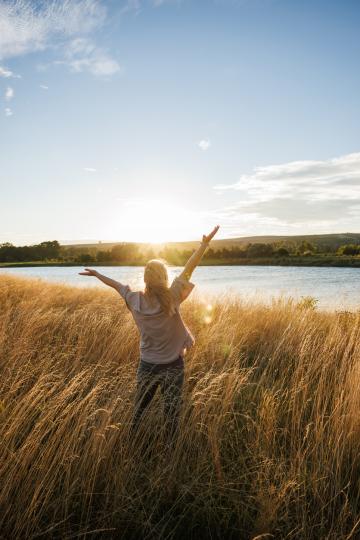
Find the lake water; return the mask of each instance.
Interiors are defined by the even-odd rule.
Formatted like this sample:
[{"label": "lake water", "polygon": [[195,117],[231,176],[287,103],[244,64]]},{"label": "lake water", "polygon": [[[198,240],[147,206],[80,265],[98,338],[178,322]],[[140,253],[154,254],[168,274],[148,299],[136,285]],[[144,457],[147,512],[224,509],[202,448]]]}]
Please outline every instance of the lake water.
[{"label": "lake water", "polygon": [[[318,307],[324,309],[360,309],[360,269],[348,268],[288,267],[260,266],[199,266],[193,273],[192,280],[196,285],[193,295],[207,297],[214,295],[238,294],[247,299],[258,299],[268,302],[271,298],[286,297],[292,297],[298,299],[307,296],[315,297],[318,301]],[[77,273],[83,270],[83,266],[77,267],[37,267],[15,268],[0,268],[0,274],[10,274],[53,281],[78,286],[88,287],[92,286],[107,287],[93,277],[81,276]],[[97,271],[131,286],[136,289],[142,289],[144,285],[143,280],[143,267],[102,267],[96,266]],[[182,268],[177,267],[169,267],[170,279],[181,273]]]}]

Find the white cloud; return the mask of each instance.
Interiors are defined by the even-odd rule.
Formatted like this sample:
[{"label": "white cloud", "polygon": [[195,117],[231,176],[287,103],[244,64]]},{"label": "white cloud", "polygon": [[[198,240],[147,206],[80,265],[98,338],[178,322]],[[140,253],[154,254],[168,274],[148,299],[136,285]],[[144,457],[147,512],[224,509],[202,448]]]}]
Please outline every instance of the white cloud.
[{"label": "white cloud", "polygon": [[7,87],[5,93],[5,98],[8,102],[9,101],[14,97],[14,89],[11,87]]},{"label": "white cloud", "polygon": [[6,108],[5,109],[5,116],[9,117],[13,115],[13,114],[12,110],[8,107]]},{"label": "white cloud", "polygon": [[84,169],[83,170],[87,172],[96,172],[97,170],[97,169],[90,167],[84,167]]},{"label": "white cloud", "polygon": [[6,58],[46,49],[54,39],[89,32],[103,23],[106,15],[106,10],[98,0],[49,0],[45,2],[32,2],[28,0],[14,0],[10,2],[1,2],[0,7],[0,58]]},{"label": "white cloud", "polygon": [[[62,51],[63,55],[53,63],[67,66],[74,72],[81,72],[86,71],[96,76],[111,76],[121,70],[118,61],[110,56],[108,52],[83,36],[101,27],[107,16],[107,2],[99,0],[27,0],[14,0],[8,1],[0,0],[0,60],[52,48],[53,50]],[[179,4],[182,0],[128,0],[123,3],[120,13],[132,12],[139,13],[146,4],[151,7],[158,7],[166,3]],[[11,71],[0,67],[0,76],[8,77],[15,76]],[[51,64],[38,64],[38,69],[46,70]]]},{"label": "white cloud", "polygon": [[218,190],[235,190],[245,192],[249,201],[256,200],[268,201],[278,197],[284,198],[309,197],[313,200],[327,200],[339,198],[354,199],[358,198],[360,194],[360,152],[324,161],[299,161],[276,165],[256,167],[251,175],[242,175],[239,181],[234,184],[213,186]]},{"label": "white cloud", "polygon": [[[106,17],[106,9],[105,5],[98,0],[49,0],[45,2],[35,2],[28,0],[15,0],[8,3],[0,1],[0,58],[8,58],[51,48],[58,51],[62,51],[62,58],[54,63],[66,65],[74,72],[88,71],[96,76],[109,76],[119,71],[120,67],[117,61],[110,56],[108,52],[83,36],[88,33],[102,26]],[[4,68],[0,68],[0,75],[6,77],[15,76],[12,72]],[[46,69],[49,66],[41,66]]]},{"label": "white cloud", "polygon": [[201,150],[206,151],[210,148],[211,144],[210,140],[208,139],[203,139],[198,142],[198,146]]},{"label": "white cloud", "polygon": [[239,196],[238,201],[228,206],[218,209],[215,213],[233,226],[237,223],[241,226],[244,215],[246,228],[253,220],[263,227],[261,232],[266,232],[268,227],[279,232],[283,228],[300,229],[305,230],[309,227],[316,230],[331,229],[342,224],[345,230],[350,230],[354,218],[358,218],[358,226],[360,226],[360,207],[358,203],[360,199],[360,153],[354,153],[323,161],[298,161],[275,165],[256,167],[252,174],[244,175],[235,184],[222,184],[214,186],[215,191],[224,195],[230,191],[233,200],[235,191]]},{"label": "white cloud", "polygon": [[0,77],[9,78],[21,78],[21,76],[19,75],[14,74],[12,71],[4,67],[0,66]]},{"label": "white cloud", "polygon": [[76,38],[67,45],[65,49],[64,60],[56,61],[57,64],[64,64],[70,67],[73,72],[80,72],[87,71],[96,76],[110,76],[121,70],[118,63],[108,55],[106,51],[96,46],[93,41],[87,38]]},{"label": "white cloud", "polygon": [[41,84],[40,83],[39,87],[44,90],[48,90],[49,87],[45,85]]}]

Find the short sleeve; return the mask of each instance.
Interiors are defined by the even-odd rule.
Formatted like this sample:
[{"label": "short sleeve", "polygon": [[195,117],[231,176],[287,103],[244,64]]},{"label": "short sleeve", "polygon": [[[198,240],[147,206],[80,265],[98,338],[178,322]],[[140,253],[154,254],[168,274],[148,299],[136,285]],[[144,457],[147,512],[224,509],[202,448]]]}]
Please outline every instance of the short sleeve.
[{"label": "short sleeve", "polygon": [[132,291],[129,285],[126,285],[119,283],[118,289],[117,289],[119,293],[125,301],[127,306],[130,310],[133,309],[138,309],[139,303],[139,293],[135,291]]},{"label": "short sleeve", "polygon": [[170,287],[170,290],[174,299],[175,303],[179,304],[185,300],[189,295],[194,288],[195,284],[183,278],[176,277],[173,281]]}]

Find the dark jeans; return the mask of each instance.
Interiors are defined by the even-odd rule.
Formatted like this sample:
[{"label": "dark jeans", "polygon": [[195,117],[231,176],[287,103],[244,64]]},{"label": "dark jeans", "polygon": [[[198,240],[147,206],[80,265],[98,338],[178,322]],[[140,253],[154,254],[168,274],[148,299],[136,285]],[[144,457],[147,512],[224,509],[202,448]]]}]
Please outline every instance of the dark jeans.
[{"label": "dark jeans", "polygon": [[131,427],[131,434],[134,435],[138,428],[142,417],[146,409],[149,405],[156,392],[157,388],[160,387],[163,398],[163,406],[165,434],[166,443],[172,445],[175,441],[177,436],[179,417],[182,401],[182,390],[184,378],[184,361],[181,355],[176,360],[168,364],[151,364],[140,360],[137,372],[137,382],[134,411]]}]

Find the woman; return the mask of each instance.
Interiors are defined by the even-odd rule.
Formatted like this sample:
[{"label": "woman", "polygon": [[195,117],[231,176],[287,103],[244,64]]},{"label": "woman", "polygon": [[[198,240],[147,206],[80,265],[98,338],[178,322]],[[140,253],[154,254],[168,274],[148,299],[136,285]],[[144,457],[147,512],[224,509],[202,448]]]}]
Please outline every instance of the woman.
[{"label": "woman", "polygon": [[145,291],[133,291],[129,286],[107,277],[92,269],[87,268],[79,275],[94,276],[107,285],[115,289],[123,297],[128,308],[132,314],[141,336],[140,345],[140,359],[137,371],[137,383],[134,412],[131,427],[131,434],[136,431],[145,410],[154,396],[159,385],[163,396],[164,404],[165,436],[168,444],[175,442],[178,426],[178,421],[181,405],[182,388],[184,377],[184,356],[186,352],[194,343],[194,338],[182,320],[179,310],[180,304],[188,297],[194,286],[190,281],[192,273],[200,261],[211,240],[219,229],[218,224],[209,235],[203,235],[201,244],[189,259],[180,275],[173,280],[172,284],[168,287],[168,275],[166,266],[161,260],[153,259],[146,264],[144,272]]}]

